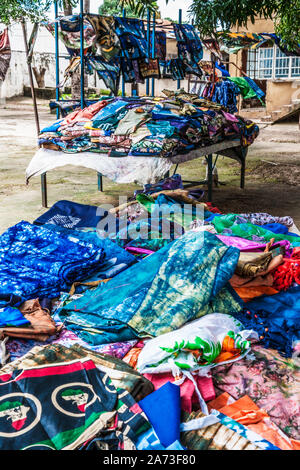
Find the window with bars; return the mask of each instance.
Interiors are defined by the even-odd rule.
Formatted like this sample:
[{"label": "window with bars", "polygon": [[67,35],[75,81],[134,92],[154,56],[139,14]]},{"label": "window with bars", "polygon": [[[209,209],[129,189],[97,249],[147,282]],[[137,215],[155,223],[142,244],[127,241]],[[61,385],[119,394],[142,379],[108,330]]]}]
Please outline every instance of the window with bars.
[{"label": "window with bars", "polygon": [[269,79],[280,78],[284,79],[300,77],[300,57],[287,56],[276,46],[271,47],[261,48],[255,50],[249,50],[247,60],[247,74],[250,78],[257,79]]}]

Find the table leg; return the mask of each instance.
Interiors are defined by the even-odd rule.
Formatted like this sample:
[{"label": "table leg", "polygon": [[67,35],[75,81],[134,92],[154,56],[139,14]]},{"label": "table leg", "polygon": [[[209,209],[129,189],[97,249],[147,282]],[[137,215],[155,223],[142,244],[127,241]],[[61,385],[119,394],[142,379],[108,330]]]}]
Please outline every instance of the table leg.
[{"label": "table leg", "polygon": [[207,161],[208,167],[208,183],[207,181],[208,187],[208,201],[211,202],[212,202],[212,193],[213,175],[213,158],[212,154],[209,154],[209,155],[205,157]]},{"label": "table leg", "polygon": [[46,208],[47,208],[47,185],[46,172],[41,175],[41,183],[42,201],[42,206]]},{"label": "table leg", "polygon": [[102,193],[103,189],[103,184],[102,175],[101,173],[97,173],[98,179],[98,191],[101,191]]}]

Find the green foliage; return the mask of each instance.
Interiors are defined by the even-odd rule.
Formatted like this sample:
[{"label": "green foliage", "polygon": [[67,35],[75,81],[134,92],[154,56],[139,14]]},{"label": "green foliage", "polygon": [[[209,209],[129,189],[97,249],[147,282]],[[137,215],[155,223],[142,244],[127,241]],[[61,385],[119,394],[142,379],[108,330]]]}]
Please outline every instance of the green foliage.
[{"label": "green foliage", "polygon": [[23,20],[29,20],[33,22],[38,21],[44,18],[46,13],[49,9],[54,0],[0,0],[0,21],[5,24],[8,25],[13,22],[17,22]]},{"label": "green foliage", "polygon": [[[54,0],[0,0],[0,22],[1,22],[7,25],[11,24],[13,22],[20,22],[23,20],[28,20],[32,22],[32,23],[48,19],[47,18],[47,14],[54,3]],[[62,10],[67,4],[73,7],[78,4],[78,0],[58,0],[58,5]]]},{"label": "green foliage", "polygon": [[198,27],[202,37],[214,35],[216,31],[221,30],[225,31],[236,28],[237,26],[247,28],[251,31],[251,23],[253,24],[257,18],[270,19],[274,20],[276,34],[281,37],[282,41],[289,49],[293,49],[300,41],[300,0],[220,0],[194,0],[189,10],[190,17],[194,19],[196,27]]},{"label": "green foliage", "polygon": [[147,14],[147,8],[149,7],[150,11],[153,12],[158,10],[157,4],[155,0],[145,0],[142,2],[138,1],[126,0],[104,0],[104,2],[99,8],[99,14],[103,15],[112,16],[121,16],[122,14],[123,8],[125,8],[127,17],[145,18]]}]

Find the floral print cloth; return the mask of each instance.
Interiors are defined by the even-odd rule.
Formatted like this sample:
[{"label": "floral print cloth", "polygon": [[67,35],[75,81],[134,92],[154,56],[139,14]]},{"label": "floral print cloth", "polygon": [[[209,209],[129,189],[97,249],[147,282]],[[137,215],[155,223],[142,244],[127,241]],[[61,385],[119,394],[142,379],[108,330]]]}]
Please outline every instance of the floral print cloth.
[{"label": "floral print cloth", "polygon": [[270,349],[265,349],[259,346],[252,346],[253,353],[235,363],[218,367],[212,370],[214,384],[217,395],[223,392],[228,392],[234,399],[238,399],[247,394],[256,404],[259,408],[263,408],[268,414],[273,422],[288,436],[291,438],[299,440],[300,436],[300,368],[296,359],[285,359],[277,351]]}]

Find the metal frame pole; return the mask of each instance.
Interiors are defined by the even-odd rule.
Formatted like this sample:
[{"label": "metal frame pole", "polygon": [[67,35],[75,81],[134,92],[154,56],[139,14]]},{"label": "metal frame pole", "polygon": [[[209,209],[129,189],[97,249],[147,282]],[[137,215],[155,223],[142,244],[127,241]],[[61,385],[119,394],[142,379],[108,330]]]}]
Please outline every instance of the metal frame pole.
[{"label": "metal frame pole", "polygon": [[[150,27],[151,17],[150,10],[148,7],[147,12],[147,57],[149,60],[150,56]],[[150,80],[148,77],[146,80],[146,95],[149,96],[150,92]]]},{"label": "metal frame pole", "polygon": [[[31,64],[27,59],[29,79],[30,81],[31,92],[33,103],[34,112],[37,134],[38,136],[40,132],[40,127],[35,91]],[[47,208],[47,190],[46,173],[41,174],[41,182],[42,202],[42,206]],[[28,47],[27,38],[26,25],[24,19],[21,23],[23,34],[26,57],[28,60]]]},{"label": "metal frame pole", "polygon": [[83,0],[80,0],[80,55],[81,69],[80,84],[81,82],[80,92],[81,100],[80,98],[81,104],[81,108],[82,110],[85,106],[84,93],[84,34],[83,13]]},{"label": "metal frame pole", "polygon": [[[182,24],[182,9],[179,9],[179,15],[178,20],[179,24]],[[178,78],[177,83],[177,89],[180,89],[181,83],[181,82]]]},{"label": "metal frame pole", "polygon": [[[151,59],[155,59],[156,48],[155,45],[155,36],[156,18],[156,14],[154,11],[153,16],[153,20],[152,37]],[[152,97],[156,96],[155,95],[155,78],[152,78],[151,93]]]},{"label": "metal frame pole", "polygon": [[[126,96],[125,95],[125,83],[124,74],[122,77],[122,97]],[[122,14],[123,18],[126,18],[126,10],[124,7],[123,10]],[[124,57],[124,53],[123,52],[121,53],[122,57]]]},{"label": "metal frame pole", "polygon": [[[60,71],[59,70],[59,46],[58,29],[59,27],[57,22],[58,14],[58,0],[56,0],[54,4],[55,12],[55,59],[56,65],[55,63],[56,77],[56,100],[58,101],[60,96],[60,92],[58,86],[60,81],[59,78]],[[56,111],[57,119],[61,118],[60,117],[60,111],[58,106],[57,105]]]}]

